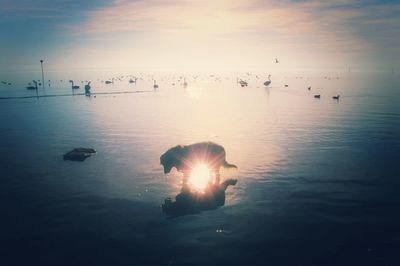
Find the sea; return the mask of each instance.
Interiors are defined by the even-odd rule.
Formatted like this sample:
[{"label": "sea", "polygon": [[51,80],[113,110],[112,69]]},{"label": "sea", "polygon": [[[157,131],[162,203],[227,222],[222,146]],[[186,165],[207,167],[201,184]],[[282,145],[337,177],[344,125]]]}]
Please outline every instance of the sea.
[{"label": "sea", "polygon": [[[142,72],[134,71],[116,72],[104,71],[45,72],[44,83],[35,90],[27,90],[28,82],[42,79],[40,72],[0,73],[0,101],[0,265],[116,265],[332,265],[400,265],[400,74],[388,72],[310,71],[277,71],[272,73],[270,86],[263,86],[269,73],[243,72],[217,73]],[[217,209],[168,219],[162,211],[161,205],[167,197],[173,198],[180,192],[181,175],[175,170],[165,175],[159,158],[168,148],[211,140],[225,147],[227,162],[237,165],[238,169],[221,169],[223,179],[234,178],[238,180],[237,185],[227,187],[225,205]],[[93,148],[98,152],[82,162],[63,160],[63,154],[77,147]],[[85,96],[83,87],[91,80],[91,96]],[[70,80],[81,89],[72,90]],[[240,86],[239,80],[245,80],[249,86]],[[341,95],[337,101],[331,97]],[[154,82],[160,86],[153,89]]]}]

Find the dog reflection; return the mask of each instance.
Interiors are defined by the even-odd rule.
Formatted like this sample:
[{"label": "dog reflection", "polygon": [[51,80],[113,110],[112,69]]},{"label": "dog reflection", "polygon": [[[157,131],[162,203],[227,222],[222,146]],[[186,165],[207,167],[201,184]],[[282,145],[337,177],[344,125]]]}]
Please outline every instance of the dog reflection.
[{"label": "dog reflection", "polygon": [[236,179],[228,179],[220,184],[211,184],[205,189],[204,193],[187,190],[182,190],[176,197],[173,203],[171,198],[167,198],[162,206],[162,210],[165,215],[169,218],[171,218],[191,214],[199,213],[206,210],[211,210],[219,208],[225,204],[225,192],[229,185],[233,185],[232,186],[236,185],[237,181]]}]

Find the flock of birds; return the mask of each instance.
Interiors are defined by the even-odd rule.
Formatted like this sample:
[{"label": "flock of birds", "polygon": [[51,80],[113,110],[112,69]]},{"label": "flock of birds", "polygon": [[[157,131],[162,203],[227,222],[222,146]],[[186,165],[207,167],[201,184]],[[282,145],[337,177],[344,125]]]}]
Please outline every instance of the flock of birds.
[{"label": "flock of birds", "polygon": [[[240,84],[241,87],[246,87],[248,86],[248,82],[246,80],[237,78],[237,83]],[[268,79],[262,84],[266,87],[268,87],[272,84],[271,75],[268,75]],[[339,94],[336,95],[332,96],[332,99],[337,100],[341,99]],[[321,98],[321,94],[315,94],[314,97],[315,99],[319,99]],[[309,86],[306,88],[310,91],[312,87],[310,86]],[[331,79],[331,77],[329,77],[325,76],[324,79]],[[289,85],[288,84],[284,84],[284,87],[289,87]],[[245,73],[249,76],[251,75],[249,72]],[[301,79],[304,77],[296,77],[296,79],[300,78]],[[275,59],[277,64],[279,61],[276,59]],[[259,78],[256,74],[256,78],[259,79]],[[339,79],[339,77],[335,77],[338,79]]]},{"label": "flock of birds", "polygon": [[[144,81],[153,82],[153,89],[156,90],[160,88],[154,75],[147,74],[149,75],[141,75],[137,76],[129,75],[123,75],[117,76],[104,80],[97,79],[97,81],[108,85],[112,84],[113,85],[117,82],[122,82],[127,80],[129,84],[137,84],[139,80]],[[172,86],[179,85],[185,88],[188,86],[187,77],[181,76],[172,75],[161,78],[161,82],[169,81]],[[247,79],[250,79],[253,74],[249,72],[246,72],[247,78],[240,78],[240,80],[238,76],[236,82],[242,87],[247,87],[249,84]],[[33,80],[32,83],[28,83],[27,90],[37,90],[43,83],[39,80]],[[90,87],[91,81],[85,80],[80,83],[87,83],[84,85],[85,93],[86,95],[90,95],[91,85]],[[204,77],[210,80],[214,79],[215,82],[222,81],[223,78],[215,75],[209,75]],[[71,85],[71,90],[79,90],[81,87],[75,83],[72,79],[68,81]],[[267,79],[263,83],[264,87],[268,87],[272,84],[271,75],[268,75]],[[188,77],[195,83],[198,77],[198,75],[192,75]],[[340,100],[340,95],[335,95],[331,98],[335,100]],[[1,81],[2,84],[8,85],[12,85],[12,82]],[[319,99],[321,98],[321,94],[315,94],[313,98]],[[47,84],[50,88],[51,82],[49,79]],[[279,59],[275,58],[275,63],[279,63]],[[324,79],[331,79],[331,77],[324,76]],[[254,76],[258,80],[261,78],[257,75]],[[289,87],[289,84],[284,84],[284,87]],[[309,92],[311,89],[311,85],[308,88]],[[295,77],[301,79],[304,77]],[[64,80],[60,80],[61,84]],[[335,77],[338,79],[340,77]]]}]

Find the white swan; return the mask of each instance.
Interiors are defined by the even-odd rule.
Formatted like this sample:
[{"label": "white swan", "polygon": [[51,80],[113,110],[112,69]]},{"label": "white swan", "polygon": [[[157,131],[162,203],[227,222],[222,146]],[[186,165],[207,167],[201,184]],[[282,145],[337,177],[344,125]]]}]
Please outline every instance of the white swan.
[{"label": "white swan", "polygon": [[75,85],[74,86],[74,81],[73,80],[69,80],[69,81],[72,85],[72,89],[79,89],[80,87],[81,86]]},{"label": "white swan", "polygon": [[268,77],[268,80],[264,82],[265,87],[266,86],[269,86],[271,83],[272,82],[270,78],[271,76],[270,74]]}]

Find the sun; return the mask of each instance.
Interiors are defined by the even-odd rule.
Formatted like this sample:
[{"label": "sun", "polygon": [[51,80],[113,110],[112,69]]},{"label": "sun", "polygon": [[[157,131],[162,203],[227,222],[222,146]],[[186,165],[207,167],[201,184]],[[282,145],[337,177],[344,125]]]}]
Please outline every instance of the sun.
[{"label": "sun", "polygon": [[211,179],[211,172],[209,168],[205,165],[201,164],[192,169],[192,171],[188,181],[189,185],[194,189],[200,191],[204,191]]}]

